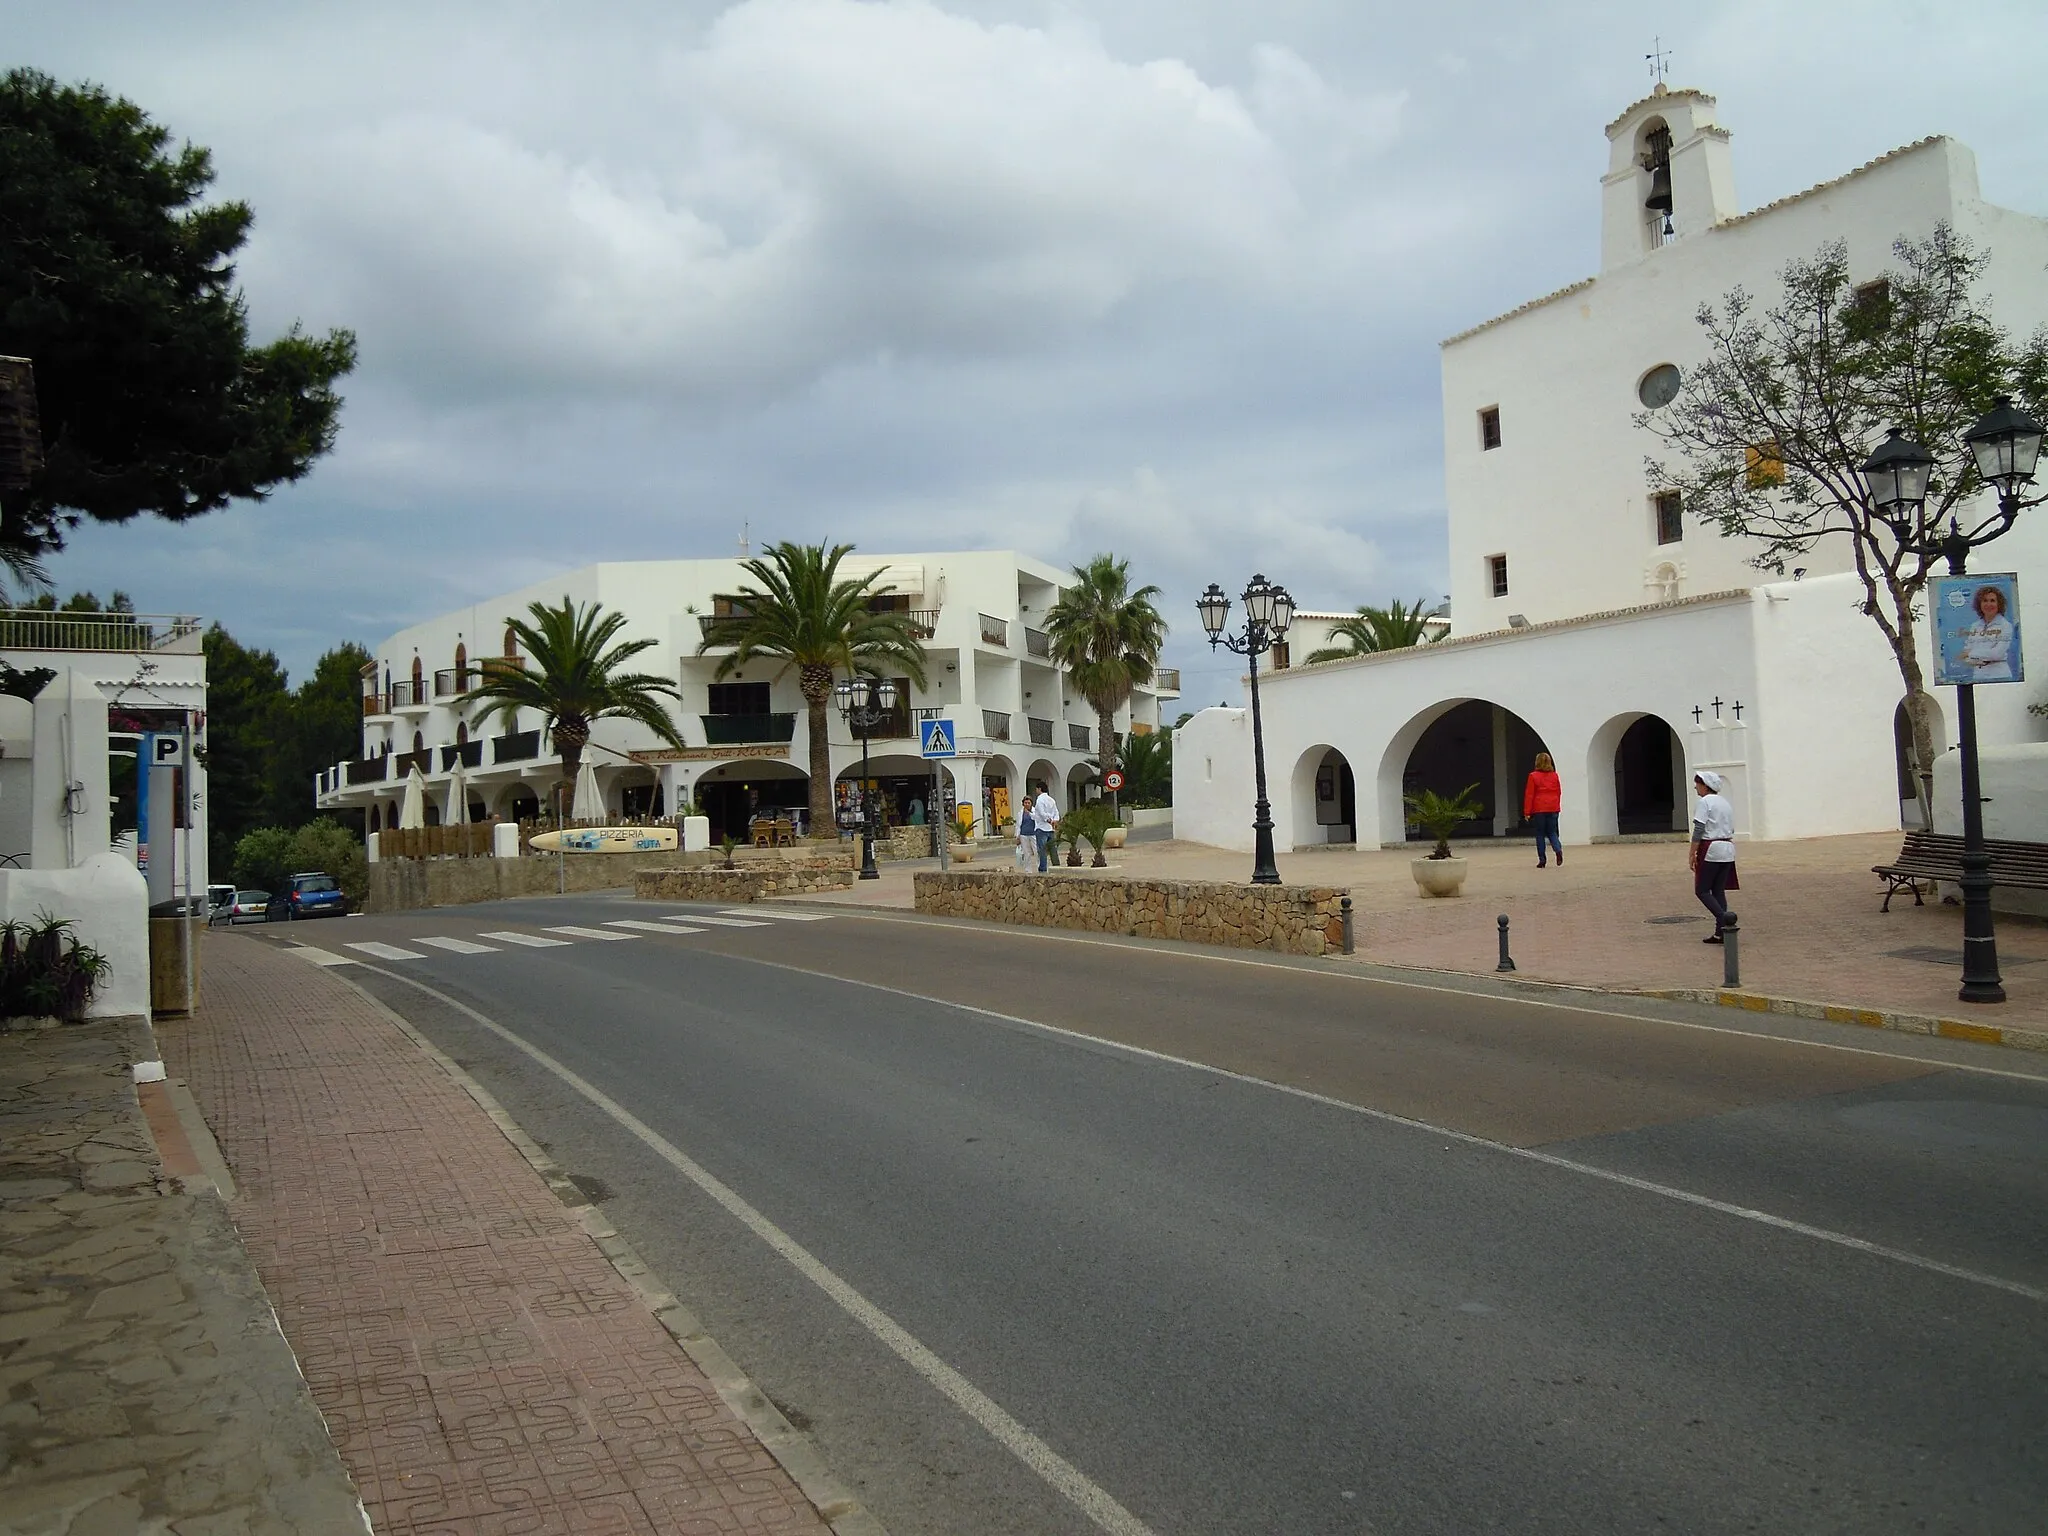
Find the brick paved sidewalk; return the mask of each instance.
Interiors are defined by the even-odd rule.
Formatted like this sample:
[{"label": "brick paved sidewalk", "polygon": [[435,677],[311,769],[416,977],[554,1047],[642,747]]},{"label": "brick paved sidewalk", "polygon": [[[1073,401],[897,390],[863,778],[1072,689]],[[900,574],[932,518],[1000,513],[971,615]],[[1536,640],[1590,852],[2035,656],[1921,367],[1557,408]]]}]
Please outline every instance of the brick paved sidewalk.
[{"label": "brick paved sidewalk", "polygon": [[826,1522],[481,1107],[383,1014],[334,977],[260,938],[216,932],[206,937],[204,1008],[190,1025],[159,1025],[166,1062],[194,1091],[239,1187],[232,1213],[379,1533],[505,1532],[825,1533]]}]

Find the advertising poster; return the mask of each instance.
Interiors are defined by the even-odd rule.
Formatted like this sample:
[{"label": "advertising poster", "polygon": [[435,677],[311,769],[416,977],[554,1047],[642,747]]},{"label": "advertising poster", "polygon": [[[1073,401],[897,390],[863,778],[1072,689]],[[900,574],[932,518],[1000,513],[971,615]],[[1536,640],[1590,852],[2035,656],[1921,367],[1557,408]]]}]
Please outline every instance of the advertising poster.
[{"label": "advertising poster", "polygon": [[1938,652],[1937,685],[2023,682],[2022,645],[2016,574],[2009,573],[1936,577],[1930,585]]}]

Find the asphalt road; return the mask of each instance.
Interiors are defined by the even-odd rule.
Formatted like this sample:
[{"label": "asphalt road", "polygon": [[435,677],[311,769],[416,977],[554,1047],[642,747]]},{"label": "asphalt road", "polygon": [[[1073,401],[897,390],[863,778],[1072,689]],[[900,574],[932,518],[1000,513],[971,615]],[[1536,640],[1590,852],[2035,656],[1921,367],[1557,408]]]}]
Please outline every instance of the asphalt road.
[{"label": "asphalt road", "polygon": [[[672,935],[606,926],[692,910],[595,895],[263,930],[364,962],[343,970],[457,1058],[601,1201],[610,1218],[897,1536],[1069,1532],[2040,1532],[2048,1497],[2048,1064],[2011,1052],[1817,1026],[1756,1026],[1676,1005],[1579,1007],[1387,980],[1339,967],[855,913]],[[643,1137],[455,1003],[557,1060],[645,1127]],[[525,948],[497,935],[566,927],[633,935]],[[852,1292],[902,1332],[880,1334],[841,1302]],[[805,1274],[763,1232],[799,1246],[818,1268]],[[485,953],[437,951],[425,937],[464,939]]]}]

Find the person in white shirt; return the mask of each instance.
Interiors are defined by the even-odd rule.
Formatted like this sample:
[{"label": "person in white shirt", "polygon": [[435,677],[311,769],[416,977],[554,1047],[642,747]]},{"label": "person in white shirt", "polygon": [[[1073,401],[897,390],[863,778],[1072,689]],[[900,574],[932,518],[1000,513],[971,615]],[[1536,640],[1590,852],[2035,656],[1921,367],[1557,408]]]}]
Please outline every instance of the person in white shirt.
[{"label": "person in white shirt", "polygon": [[2006,596],[2000,588],[1986,585],[1976,592],[1973,603],[1978,619],[1962,631],[1961,661],[1972,670],[1972,680],[1983,682],[2012,681],[2011,658],[2016,629],[2006,612]]},{"label": "person in white shirt", "polygon": [[1692,820],[1690,850],[1696,896],[1715,918],[1715,932],[1702,942],[1717,944],[1724,942],[1723,932],[1735,918],[1725,902],[1725,891],[1737,888],[1732,804],[1721,792],[1724,782],[1719,774],[1703,770],[1694,775],[1693,783],[1697,799]]},{"label": "person in white shirt", "polygon": [[1038,842],[1038,871],[1044,874],[1048,869],[1048,854],[1053,843],[1060,814],[1057,804],[1047,789],[1042,787],[1031,809]]}]

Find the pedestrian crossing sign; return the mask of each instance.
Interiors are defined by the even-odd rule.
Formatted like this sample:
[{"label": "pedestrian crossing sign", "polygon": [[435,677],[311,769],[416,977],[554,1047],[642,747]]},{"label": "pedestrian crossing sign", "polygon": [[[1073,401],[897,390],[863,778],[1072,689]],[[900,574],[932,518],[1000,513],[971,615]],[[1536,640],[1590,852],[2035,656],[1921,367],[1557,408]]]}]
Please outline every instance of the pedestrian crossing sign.
[{"label": "pedestrian crossing sign", "polygon": [[931,719],[922,723],[922,738],[921,755],[926,759],[947,758],[956,755],[954,723],[949,719]]}]

